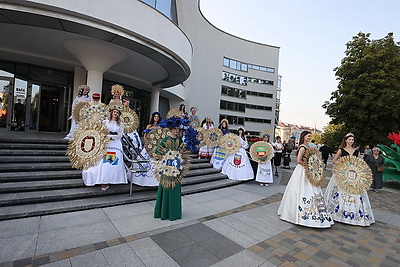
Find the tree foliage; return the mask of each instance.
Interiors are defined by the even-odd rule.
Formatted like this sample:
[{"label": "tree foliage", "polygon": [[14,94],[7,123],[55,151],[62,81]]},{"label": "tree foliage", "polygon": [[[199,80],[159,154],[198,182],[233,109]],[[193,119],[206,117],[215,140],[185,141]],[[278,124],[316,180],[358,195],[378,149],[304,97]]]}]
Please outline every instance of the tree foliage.
[{"label": "tree foliage", "polygon": [[367,34],[359,32],[351,41],[346,44],[347,48],[345,52],[345,56],[342,60],[340,66],[334,69],[338,82],[338,89],[331,94],[330,101],[326,101],[323,106],[326,110],[326,114],[330,116],[334,125],[340,125],[344,123],[346,127],[346,132],[354,132],[357,143],[363,145],[368,144],[387,143],[386,137],[388,133],[399,129],[400,109],[400,49],[399,44],[394,41],[393,34],[389,33],[384,38],[375,40],[370,40],[370,34]]},{"label": "tree foliage", "polygon": [[344,137],[347,133],[346,125],[343,123],[339,124],[329,124],[325,127],[324,128],[324,133],[322,134],[322,138],[325,144],[327,144],[334,151],[338,149]]}]

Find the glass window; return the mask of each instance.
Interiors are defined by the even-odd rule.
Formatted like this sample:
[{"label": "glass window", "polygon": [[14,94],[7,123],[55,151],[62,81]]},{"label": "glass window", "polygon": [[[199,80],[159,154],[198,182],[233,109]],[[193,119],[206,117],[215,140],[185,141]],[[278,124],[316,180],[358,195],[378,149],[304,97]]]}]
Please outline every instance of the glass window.
[{"label": "glass window", "polygon": [[223,86],[222,86],[221,90],[221,94],[227,95],[228,89],[227,87]]},{"label": "glass window", "polygon": [[236,70],[241,70],[241,62],[237,62],[236,65]]},{"label": "glass window", "polygon": [[236,69],[236,61],[231,59],[230,58],[230,63],[229,67],[233,69]]},{"label": "glass window", "polygon": [[241,70],[247,72],[248,70],[248,65],[244,63],[242,63],[241,66]]},{"label": "glass window", "polygon": [[157,0],[155,8],[168,17],[171,18],[171,0]]},{"label": "glass window", "polygon": [[223,65],[227,67],[229,67],[229,59],[228,59],[224,57],[223,60]]},{"label": "glass window", "polygon": [[144,2],[153,7],[155,7],[155,6],[156,2],[155,4],[156,0],[139,0],[143,2]]}]

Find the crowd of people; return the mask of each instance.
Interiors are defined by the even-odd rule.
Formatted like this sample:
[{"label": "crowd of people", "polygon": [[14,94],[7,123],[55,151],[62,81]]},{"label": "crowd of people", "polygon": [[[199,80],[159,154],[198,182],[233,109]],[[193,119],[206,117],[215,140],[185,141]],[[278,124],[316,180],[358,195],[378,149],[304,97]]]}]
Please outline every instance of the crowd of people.
[{"label": "crowd of people", "polygon": [[[190,116],[186,111],[184,103],[179,106],[179,119],[171,116],[162,121],[161,114],[157,111],[153,112],[149,123],[140,135],[136,130],[129,132],[124,131],[124,118],[121,118],[122,111],[129,108],[129,100],[123,98],[123,87],[118,85],[112,89],[113,98],[107,106],[109,116],[101,122],[109,130],[107,149],[104,157],[94,166],[83,170],[82,177],[85,185],[89,186],[100,185],[101,190],[105,191],[109,189],[111,184],[127,184],[129,179],[132,183],[142,186],[158,186],[157,198],[154,213],[155,218],[174,220],[182,218],[181,191],[181,183],[183,166],[186,162],[178,155],[184,153],[185,148],[183,144],[185,137],[184,131],[188,126],[190,121],[199,121],[196,106],[190,109]],[[329,155],[333,154],[330,148],[324,144],[318,147],[311,139],[311,131],[302,131],[297,149],[297,165],[290,179],[278,210],[278,214],[282,220],[305,226],[323,228],[329,227],[336,221],[357,225],[368,226],[374,222],[374,218],[367,193],[351,194],[342,190],[337,184],[335,176],[332,176],[324,194],[319,186],[312,185],[306,178],[305,161],[305,155],[310,148],[318,148],[321,152],[323,161],[326,166]],[[230,179],[237,180],[254,180],[265,187],[274,182],[274,176],[279,177],[279,169],[282,164],[282,158],[291,160],[286,155],[291,153],[295,145],[291,142],[283,142],[278,135],[273,143],[269,133],[263,133],[261,138],[273,153],[272,159],[264,162],[255,162],[249,152],[249,143],[245,134],[245,129],[241,127],[235,131],[229,130],[229,123],[227,119],[223,119],[217,127],[223,135],[234,134],[236,140],[240,145],[234,153],[228,154],[219,146],[204,145],[198,148],[198,158],[205,158]],[[142,158],[146,159],[146,171],[135,173],[131,172],[124,164],[124,152],[121,140],[124,136],[128,138]],[[157,164],[144,148],[142,139],[146,139],[150,132],[160,127],[169,127],[169,134],[154,146],[154,158],[161,159],[165,166],[166,175],[163,169],[155,173],[152,164]],[[372,190],[382,189],[382,170],[383,160],[378,148],[364,151],[364,160],[371,168],[373,175]],[[347,134],[344,138],[341,146],[333,159],[334,165],[342,157],[348,155],[356,157],[362,157],[360,151],[354,147],[354,134]],[[99,101],[100,95],[94,93],[93,98],[89,97],[90,88],[86,86],[81,86],[74,105],[81,101]],[[199,126],[206,130],[213,129],[215,124],[210,117],[206,117]],[[71,118],[72,122],[71,130],[65,138],[69,139],[74,138],[74,133],[80,123]],[[171,174],[176,171],[180,174]],[[170,153],[176,150],[176,154]]]}]

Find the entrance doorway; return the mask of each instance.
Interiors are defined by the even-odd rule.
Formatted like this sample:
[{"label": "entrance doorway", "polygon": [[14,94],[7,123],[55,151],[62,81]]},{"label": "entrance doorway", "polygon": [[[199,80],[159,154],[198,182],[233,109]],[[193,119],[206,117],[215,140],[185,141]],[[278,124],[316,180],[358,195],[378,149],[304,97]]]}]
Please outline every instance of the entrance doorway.
[{"label": "entrance doorway", "polygon": [[40,97],[39,120],[39,131],[57,132],[61,132],[63,129],[65,124],[64,105],[65,88],[61,86],[50,85],[46,84],[41,84],[40,89]]},{"label": "entrance doorway", "polygon": [[5,128],[9,129],[10,121],[11,123],[12,113],[12,108],[10,113],[10,108],[12,100],[13,85],[12,80],[13,82],[13,78],[5,77],[0,77],[0,128]]}]

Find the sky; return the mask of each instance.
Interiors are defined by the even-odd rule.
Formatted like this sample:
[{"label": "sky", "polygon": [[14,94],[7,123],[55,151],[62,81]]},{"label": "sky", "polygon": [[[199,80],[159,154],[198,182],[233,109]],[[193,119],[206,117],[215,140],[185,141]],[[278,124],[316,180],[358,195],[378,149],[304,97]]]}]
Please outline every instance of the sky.
[{"label": "sky", "polygon": [[346,45],[358,32],[371,33],[370,39],[379,39],[385,37],[389,32],[393,32],[395,41],[399,41],[400,27],[399,13],[400,9],[400,0],[338,0],[332,1],[308,0],[200,0],[200,7],[204,16],[215,26],[234,35],[250,40],[280,47],[278,73],[283,76],[282,83],[280,121],[312,127],[322,130],[330,121],[322,106],[324,102],[329,100],[332,92],[336,90],[338,84],[333,69],[339,66],[345,55]]}]

